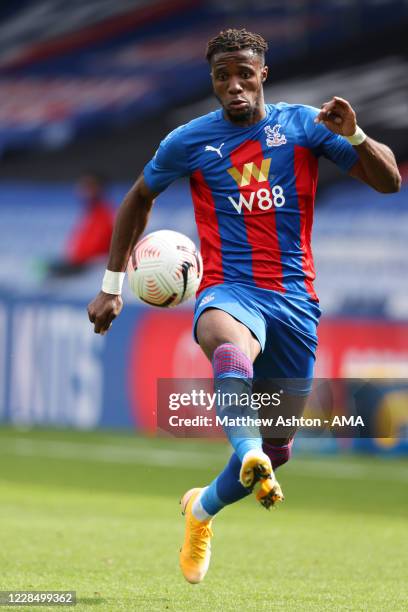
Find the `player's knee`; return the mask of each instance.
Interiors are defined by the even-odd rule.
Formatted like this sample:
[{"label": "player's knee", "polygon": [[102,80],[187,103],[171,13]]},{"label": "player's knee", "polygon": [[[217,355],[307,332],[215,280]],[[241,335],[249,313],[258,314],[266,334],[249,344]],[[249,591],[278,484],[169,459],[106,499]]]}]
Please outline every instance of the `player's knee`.
[{"label": "player's knee", "polygon": [[252,335],[249,329],[226,312],[216,309],[207,309],[199,318],[197,324],[197,338],[202,349],[208,358],[212,359],[215,351],[218,347],[224,344],[232,344],[253,361],[261,349],[258,342]]},{"label": "player's knee", "polygon": [[235,345],[229,334],[225,333],[221,330],[216,330],[207,329],[199,334],[199,342],[201,347],[209,358],[209,359],[213,359],[216,350],[221,346],[228,344]]},{"label": "player's knee", "polygon": [[235,351],[243,354],[249,359],[252,353],[250,344],[240,337],[240,339],[233,337],[227,333],[225,333],[221,330],[208,330],[204,333],[200,334],[199,339],[200,346],[206,355],[210,360],[214,359],[215,352],[221,347],[228,345],[234,347]]},{"label": "player's knee", "polygon": [[292,453],[293,439],[263,439],[263,450],[268,456],[270,458],[273,469],[276,470],[276,469],[290,460]]}]

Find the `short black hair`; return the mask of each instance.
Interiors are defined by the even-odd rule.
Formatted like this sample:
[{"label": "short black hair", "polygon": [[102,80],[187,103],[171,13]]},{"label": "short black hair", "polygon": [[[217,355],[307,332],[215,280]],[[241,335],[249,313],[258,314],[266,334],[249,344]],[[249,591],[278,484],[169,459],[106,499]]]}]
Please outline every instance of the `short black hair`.
[{"label": "short black hair", "polygon": [[216,36],[208,41],[206,53],[206,58],[210,63],[214,53],[233,51],[237,51],[243,49],[250,49],[263,58],[265,58],[265,54],[268,49],[268,44],[262,36],[248,31],[244,28],[240,29],[229,28],[222,31]]}]

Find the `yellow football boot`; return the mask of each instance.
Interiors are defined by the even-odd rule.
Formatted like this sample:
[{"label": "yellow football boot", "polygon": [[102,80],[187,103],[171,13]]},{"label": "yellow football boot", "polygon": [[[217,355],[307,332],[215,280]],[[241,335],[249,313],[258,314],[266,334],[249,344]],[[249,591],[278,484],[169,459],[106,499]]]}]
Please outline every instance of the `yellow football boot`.
[{"label": "yellow football boot", "polygon": [[242,463],[240,473],[240,481],[243,486],[255,492],[256,498],[262,506],[268,509],[277,503],[283,501],[284,497],[280,486],[275,477],[269,457],[261,450],[252,450],[245,453]]},{"label": "yellow football boot", "polygon": [[186,521],[184,542],[180,550],[179,561],[182,572],[186,580],[193,584],[201,582],[204,578],[207,572],[209,566],[211,554],[211,546],[210,542],[212,535],[211,524],[213,520],[204,521],[200,521],[195,518],[192,513],[192,508],[194,501],[203,489],[199,488],[193,488],[185,493],[181,500],[182,512]]}]

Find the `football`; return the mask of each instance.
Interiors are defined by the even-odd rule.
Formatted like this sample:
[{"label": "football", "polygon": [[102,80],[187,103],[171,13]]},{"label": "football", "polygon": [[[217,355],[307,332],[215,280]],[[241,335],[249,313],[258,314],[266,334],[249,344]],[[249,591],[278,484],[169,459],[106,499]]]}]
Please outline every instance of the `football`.
[{"label": "football", "polygon": [[132,251],[127,270],[130,289],[137,298],[150,305],[160,307],[173,307],[187,300],[195,294],[201,281],[203,269],[202,258],[193,241],[186,236],[178,232],[169,230],[161,230],[150,233],[139,241]]}]

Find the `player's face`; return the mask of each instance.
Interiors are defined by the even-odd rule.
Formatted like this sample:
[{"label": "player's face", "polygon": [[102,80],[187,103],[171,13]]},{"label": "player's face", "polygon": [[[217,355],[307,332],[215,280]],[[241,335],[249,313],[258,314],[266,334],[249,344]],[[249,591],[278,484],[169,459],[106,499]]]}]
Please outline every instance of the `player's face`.
[{"label": "player's face", "polygon": [[213,56],[211,64],[211,75],[215,95],[223,107],[226,117],[232,122],[249,125],[258,121],[263,118],[264,114],[263,82],[266,80],[268,69],[263,63],[263,59],[249,48],[245,50],[219,53]]}]

